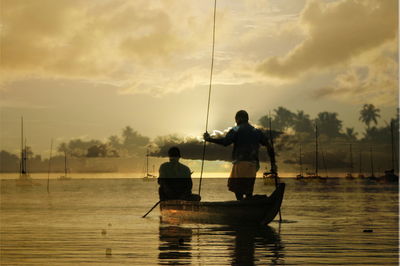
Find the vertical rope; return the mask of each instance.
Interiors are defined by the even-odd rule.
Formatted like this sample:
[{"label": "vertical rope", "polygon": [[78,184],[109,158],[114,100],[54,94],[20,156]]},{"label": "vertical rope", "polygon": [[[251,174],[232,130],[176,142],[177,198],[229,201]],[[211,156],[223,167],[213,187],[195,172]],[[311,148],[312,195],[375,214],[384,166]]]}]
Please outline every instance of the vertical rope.
[{"label": "vertical rope", "polygon": [[[212,82],[213,73],[214,61],[215,40],[215,35],[216,15],[216,8],[217,0],[214,0],[214,6],[213,25],[212,46],[211,64],[210,73],[209,85],[208,96],[207,113],[206,117],[205,132],[207,132],[208,128],[209,115],[210,103],[211,96]],[[203,146],[202,161],[201,168],[199,186],[198,193],[200,196],[201,190],[202,179],[204,166],[206,147],[206,142],[205,140]]]}]

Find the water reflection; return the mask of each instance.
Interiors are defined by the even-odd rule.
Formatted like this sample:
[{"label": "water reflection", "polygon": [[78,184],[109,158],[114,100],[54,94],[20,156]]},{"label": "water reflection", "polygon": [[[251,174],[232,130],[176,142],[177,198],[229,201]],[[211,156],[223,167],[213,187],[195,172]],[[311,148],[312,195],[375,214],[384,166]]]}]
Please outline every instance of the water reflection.
[{"label": "water reflection", "polygon": [[190,225],[168,224],[160,222],[159,233],[159,265],[189,265],[193,264],[242,265],[273,265],[284,264],[284,248],[281,242],[280,235],[271,227],[226,226],[204,225]]},{"label": "water reflection", "polygon": [[192,237],[193,233],[191,228],[187,228],[176,225],[164,225],[160,224],[159,231],[159,239],[160,243],[159,250],[159,257],[158,255],[160,265],[190,265],[192,256],[191,251],[192,247],[191,246]]},{"label": "water reflection", "polygon": [[274,265],[281,264],[283,263],[283,247],[280,240],[280,237],[272,227],[266,226],[268,227],[239,227],[231,228],[235,235],[234,245],[233,248],[231,265],[254,265],[262,262],[262,264],[266,263]]}]

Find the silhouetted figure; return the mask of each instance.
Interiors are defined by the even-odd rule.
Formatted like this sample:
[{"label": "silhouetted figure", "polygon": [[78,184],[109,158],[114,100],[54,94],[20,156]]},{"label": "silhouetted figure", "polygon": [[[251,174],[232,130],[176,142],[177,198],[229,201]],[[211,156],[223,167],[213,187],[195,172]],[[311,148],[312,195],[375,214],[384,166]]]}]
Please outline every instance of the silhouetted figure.
[{"label": "silhouetted figure", "polygon": [[164,163],[160,166],[158,182],[160,186],[159,191],[160,200],[172,200],[176,199],[185,200],[199,201],[201,196],[192,193],[192,185],[191,172],[189,168],[183,164],[179,162],[181,156],[180,151],[177,147],[173,147],[168,150],[169,162]]},{"label": "silhouetted figure", "polygon": [[261,130],[255,128],[248,123],[249,118],[248,114],[245,110],[241,110],[236,113],[235,120],[237,125],[228,132],[225,137],[217,139],[211,138],[208,132],[204,133],[204,140],[207,141],[225,146],[227,146],[233,143],[232,161],[233,163],[232,171],[228,180],[228,186],[229,190],[235,193],[237,199],[242,200],[245,194],[247,198],[252,196],[256,174],[259,168],[259,156],[258,158],[260,144],[266,146],[271,160],[271,173],[276,173],[277,170],[274,159],[274,152],[268,139]]}]

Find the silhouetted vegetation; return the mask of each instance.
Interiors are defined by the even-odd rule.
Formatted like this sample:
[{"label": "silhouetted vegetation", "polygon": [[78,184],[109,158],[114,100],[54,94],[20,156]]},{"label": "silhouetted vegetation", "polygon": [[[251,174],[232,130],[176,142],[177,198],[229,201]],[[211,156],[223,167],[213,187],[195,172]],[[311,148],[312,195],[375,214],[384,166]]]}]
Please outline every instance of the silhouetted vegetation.
[{"label": "silhouetted vegetation", "polygon": [[[353,156],[354,168],[358,170],[358,164],[362,164],[363,171],[368,171],[369,157],[369,149],[373,149],[376,168],[382,170],[391,168],[391,149],[392,128],[396,152],[398,150],[399,136],[399,109],[397,109],[397,115],[391,119],[389,123],[380,119],[379,110],[373,104],[365,104],[360,109],[359,120],[365,123],[365,131],[360,133],[356,132],[353,127],[343,128],[343,124],[337,113],[324,111],[319,113],[313,118],[300,109],[294,112],[284,107],[279,107],[270,114],[260,117],[258,126],[269,136],[269,121],[271,117],[275,146],[278,157],[278,162],[286,164],[287,168],[297,169],[299,161],[299,147],[302,146],[302,160],[304,168],[312,168],[315,163],[315,125],[318,125],[320,154],[324,156],[328,169],[332,170],[343,171],[348,168],[350,159],[349,144],[353,145]],[[186,138],[175,135],[159,136],[152,140],[136,131],[131,126],[127,126],[121,130],[121,135],[111,135],[106,141],[75,139],[59,144],[56,150],[60,153],[51,159],[62,165],[65,151],[70,160],[75,160],[76,169],[82,169],[86,171],[95,170],[102,163],[91,165],[88,160],[99,159],[117,159],[121,161],[126,160],[130,162],[135,161],[138,167],[148,148],[152,157],[165,157],[170,146],[178,146],[186,159],[198,160],[202,158],[203,143],[201,139],[195,138]],[[15,155],[5,151],[0,151],[0,172],[18,172],[19,166],[19,154]],[[210,143],[207,147],[206,160],[230,161],[230,150]],[[27,146],[27,153],[31,170],[46,172],[48,167],[48,159],[43,160],[39,155],[35,155],[31,149]],[[260,159],[265,162],[268,158],[263,149],[260,154]],[[111,172],[118,167],[109,167]],[[57,166],[58,170],[62,171],[62,166]],[[397,162],[398,154],[394,154]]]},{"label": "silhouetted vegetation", "polygon": [[127,157],[132,156],[141,155],[145,152],[146,148],[149,143],[150,139],[147,137],[143,136],[129,126],[126,126],[122,131],[121,136],[115,135],[110,136],[106,142],[103,142],[99,140],[91,140],[87,141],[79,139],[74,139],[66,143],[61,143],[58,147],[58,151],[63,153],[65,152],[71,156],[78,157],[121,157],[119,156]]}]

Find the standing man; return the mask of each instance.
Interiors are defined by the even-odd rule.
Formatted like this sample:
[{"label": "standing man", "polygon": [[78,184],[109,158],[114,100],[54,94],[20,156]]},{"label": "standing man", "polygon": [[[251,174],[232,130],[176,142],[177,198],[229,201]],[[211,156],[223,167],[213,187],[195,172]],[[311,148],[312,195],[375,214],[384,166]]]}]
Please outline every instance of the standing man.
[{"label": "standing man", "polygon": [[185,165],[179,162],[181,156],[180,151],[177,147],[172,147],[168,150],[169,162],[164,163],[160,166],[159,173],[158,184],[160,185],[159,190],[160,201],[171,200],[183,200],[200,201],[200,196],[192,193],[192,185],[191,172],[189,168]]},{"label": "standing man", "polygon": [[228,186],[229,190],[235,193],[237,200],[242,200],[245,194],[247,199],[252,196],[256,174],[259,168],[259,159],[258,157],[260,144],[267,147],[268,152],[271,162],[271,172],[276,174],[277,170],[275,162],[275,158],[273,149],[269,141],[262,131],[253,127],[253,126],[248,123],[249,117],[247,112],[243,110],[239,110],[235,116],[236,126],[229,131],[225,137],[217,139],[211,138],[208,132],[204,133],[204,140],[210,142],[222,145],[227,146],[233,143],[232,161],[233,165],[231,174],[228,180]]}]

